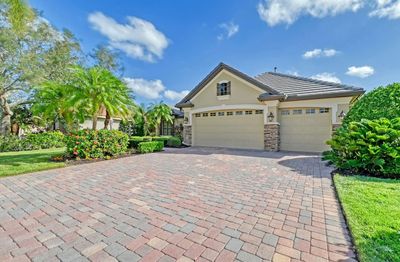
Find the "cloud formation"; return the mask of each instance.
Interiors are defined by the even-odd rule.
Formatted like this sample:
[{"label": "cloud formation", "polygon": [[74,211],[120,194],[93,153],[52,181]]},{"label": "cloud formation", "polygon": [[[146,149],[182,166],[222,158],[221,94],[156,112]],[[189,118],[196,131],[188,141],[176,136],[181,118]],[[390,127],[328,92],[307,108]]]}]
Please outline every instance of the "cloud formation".
[{"label": "cloud formation", "polygon": [[260,18],[265,21],[268,25],[273,26],[280,24],[285,24],[289,25],[293,23],[302,16],[308,15],[314,17],[321,18],[327,16],[334,16],[338,14],[350,11],[355,12],[363,7],[365,0],[264,0],[259,3],[257,8]]},{"label": "cloud formation", "polygon": [[162,59],[164,50],[168,47],[169,43],[165,35],[156,28],[151,22],[132,16],[127,17],[128,23],[126,24],[121,24],[117,22],[112,18],[107,16],[100,12],[89,13],[88,20],[94,29],[108,38],[111,47],[121,50],[127,55],[133,58],[149,62],[154,62],[158,59]]},{"label": "cloud formation", "polygon": [[357,77],[361,78],[365,78],[370,76],[374,74],[375,71],[373,67],[369,66],[362,66],[358,67],[354,66],[350,66],[352,67],[349,67],[346,73],[348,75]]},{"label": "cloud formation", "polygon": [[308,59],[320,57],[332,57],[338,54],[340,52],[334,49],[315,49],[313,50],[307,51],[303,54],[303,58]]},{"label": "cloud formation", "polygon": [[226,39],[230,38],[239,32],[239,25],[238,25],[233,22],[228,22],[230,23],[223,23],[218,26],[225,31],[223,32],[225,33],[221,33],[217,38],[220,40]]},{"label": "cloud formation", "polygon": [[167,90],[164,92],[164,96],[168,99],[172,101],[179,101],[185,97],[189,92],[189,90],[184,90],[180,92],[178,92],[171,90]]},{"label": "cloud formation", "polygon": [[334,73],[323,72],[323,73],[318,74],[311,76],[312,79],[324,81],[336,83],[341,83],[341,80],[337,77],[336,77]]}]

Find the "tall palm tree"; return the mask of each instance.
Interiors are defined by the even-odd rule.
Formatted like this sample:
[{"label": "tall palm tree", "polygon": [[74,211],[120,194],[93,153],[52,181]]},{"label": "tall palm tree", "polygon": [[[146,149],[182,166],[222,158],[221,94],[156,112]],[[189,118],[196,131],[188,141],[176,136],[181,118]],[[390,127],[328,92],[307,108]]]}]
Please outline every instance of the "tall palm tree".
[{"label": "tall palm tree", "polygon": [[149,114],[151,120],[152,120],[155,130],[156,136],[160,135],[160,126],[162,121],[173,123],[172,113],[172,109],[169,106],[162,102],[159,102],[161,103],[151,105],[150,107]]},{"label": "tall palm tree", "polygon": [[111,117],[119,116],[124,119],[128,117],[131,113],[131,108],[134,104],[129,95],[129,90],[125,84],[108,70],[98,67],[94,67],[87,69],[80,67],[76,67],[73,79],[73,83],[75,90],[71,96],[71,101],[77,108],[85,108],[87,113],[92,117],[92,129],[96,131],[99,112],[103,106]]}]

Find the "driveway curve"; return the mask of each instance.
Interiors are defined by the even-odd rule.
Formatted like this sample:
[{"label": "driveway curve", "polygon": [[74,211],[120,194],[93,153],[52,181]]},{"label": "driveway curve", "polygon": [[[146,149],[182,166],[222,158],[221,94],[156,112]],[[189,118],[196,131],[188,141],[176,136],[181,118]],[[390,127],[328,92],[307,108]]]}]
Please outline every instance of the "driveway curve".
[{"label": "driveway curve", "polygon": [[331,171],[317,156],[288,153],[273,153],[257,151],[205,148],[187,148],[183,149],[168,149],[164,152],[130,157],[75,166],[0,179],[0,261],[16,260],[21,261],[191,261],[351,261],[356,259],[347,228],[332,186]]}]

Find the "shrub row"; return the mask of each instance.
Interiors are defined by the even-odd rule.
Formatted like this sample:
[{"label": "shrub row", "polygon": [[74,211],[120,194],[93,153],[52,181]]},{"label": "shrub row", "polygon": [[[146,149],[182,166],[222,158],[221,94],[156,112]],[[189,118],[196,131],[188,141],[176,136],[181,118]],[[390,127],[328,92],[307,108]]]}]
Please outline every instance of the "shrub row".
[{"label": "shrub row", "polygon": [[21,139],[17,136],[13,135],[4,136],[0,136],[0,152],[17,151],[35,150],[52,148],[61,147],[65,146],[65,138],[64,134],[58,131],[50,131],[52,132],[36,133],[29,134]]},{"label": "shrub row", "polygon": [[131,136],[129,140],[129,147],[132,148],[138,148],[139,143],[144,142],[159,141],[163,142],[164,146],[174,147],[178,147],[181,146],[181,141],[178,137],[168,136],[159,136],[161,137],[155,136],[154,137],[148,136]]},{"label": "shrub row", "polygon": [[90,130],[87,129],[83,130],[76,131],[67,136],[66,140],[67,150],[68,157],[88,159],[99,158],[105,158],[114,156],[122,154],[128,151],[128,142],[129,138],[126,134],[121,131],[115,130]]},{"label": "shrub row", "polygon": [[391,177],[395,177],[400,178],[400,118],[395,118],[391,120],[383,118],[373,120],[364,119],[358,122],[354,121],[347,124],[338,129],[331,140],[327,142],[331,147],[331,151],[325,153],[325,158],[333,163],[337,167],[343,169],[351,170],[376,176]]},{"label": "shrub row", "polygon": [[164,147],[164,143],[161,141],[152,141],[148,142],[141,142],[138,144],[137,151],[140,153],[148,153],[162,151]]}]

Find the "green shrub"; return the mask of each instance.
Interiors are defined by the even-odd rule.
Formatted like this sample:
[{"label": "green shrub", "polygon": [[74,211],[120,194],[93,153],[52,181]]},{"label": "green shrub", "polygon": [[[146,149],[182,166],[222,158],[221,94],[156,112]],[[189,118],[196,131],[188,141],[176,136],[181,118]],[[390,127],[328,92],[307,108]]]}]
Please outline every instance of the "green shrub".
[{"label": "green shrub", "polygon": [[182,143],[180,138],[178,137],[170,137],[167,142],[167,146],[170,147],[180,147]]},{"label": "green shrub", "polygon": [[144,141],[143,137],[137,136],[133,136],[129,138],[129,143],[128,147],[131,148],[137,148],[137,147],[139,143]]},{"label": "green shrub", "polygon": [[26,137],[20,138],[18,136],[12,135],[4,136],[0,136],[0,152],[17,151],[24,151],[42,149],[54,148],[61,147],[65,146],[65,138],[64,134],[58,131],[50,131],[52,132],[36,133],[32,133],[27,135]]},{"label": "green shrub", "polygon": [[370,120],[382,118],[392,119],[400,116],[400,83],[395,83],[384,87],[379,87],[368,93],[362,96],[352,107],[348,113],[344,120],[345,125],[353,121],[359,121],[362,119],[368,119]]},{"label": "green shrub", "polygon": [[324,158],[330,161],[339,168],[353,170],[357,172],[361,172],[368,173],[375,176],[392,177],[396,177],[400,178],[400,118],[395,118],[391,120],[382,118],[375,120],[368,120],[364,119],[359,122],[351,122],[338,129],[331,140],[327,142],[331,147],[331,151],[325,153]]},{"label": "green shrub", "polygon": [[149,153],[158,151],[162,151],[164,146],[164,143],[161,141],[151,141],[149,142],[143,142],[139,143],[137,150],[140,153]]},{"label": "green shrub", "polygon": [[172,137],[170,136],[164,136],[156,137],[158,136],[154,137],[153,136],[153,141],[162,141],[164,144],[165,147],[167,145],[167,141]]},{"label": "green shrub", "polygon": [[67,149],[67,153],[69,157],[77,157],[86,159],[99,158],[106,158],[122,154],[127,152],[128,144],[128,135],[121,131],[115,130],[94,130],[96,131],[85,129],[87,130],[81,130],[71,133],[66,139]]}]

